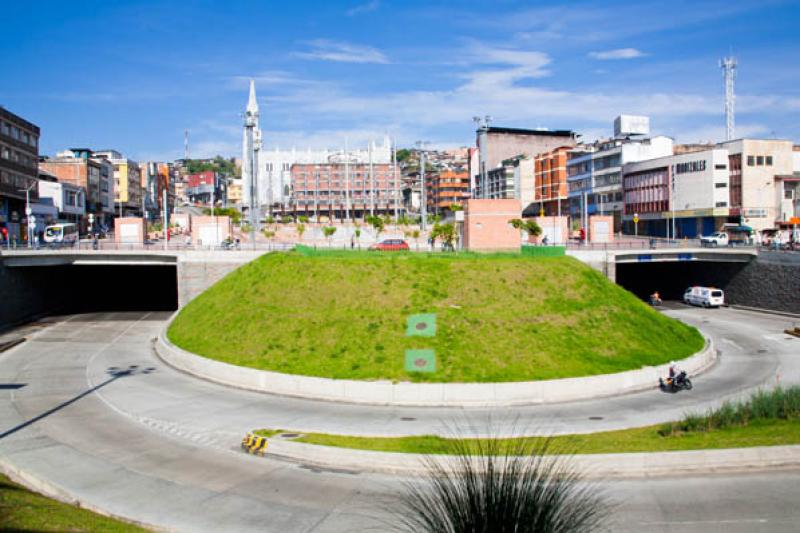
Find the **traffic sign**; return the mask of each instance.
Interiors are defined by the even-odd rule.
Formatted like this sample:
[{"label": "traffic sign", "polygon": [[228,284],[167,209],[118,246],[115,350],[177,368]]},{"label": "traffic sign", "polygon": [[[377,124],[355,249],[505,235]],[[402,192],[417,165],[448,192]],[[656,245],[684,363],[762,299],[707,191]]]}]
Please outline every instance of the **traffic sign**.
[{"label": "traffic sign", "polygon": [[28,226],[32,228],[35,227],[36,217],[32,215],[31,214],[28,218]]},{"label": "traffic sign", "polygon": [[28,206],[25,210],[26,215],[30,216],[32,213],[32,208]]},{"label": "traffic sign", "polygon": [[635,213],[633,217],[633,220],[635,224],[637,224],[639,220],[639,218],[638,213]]}]

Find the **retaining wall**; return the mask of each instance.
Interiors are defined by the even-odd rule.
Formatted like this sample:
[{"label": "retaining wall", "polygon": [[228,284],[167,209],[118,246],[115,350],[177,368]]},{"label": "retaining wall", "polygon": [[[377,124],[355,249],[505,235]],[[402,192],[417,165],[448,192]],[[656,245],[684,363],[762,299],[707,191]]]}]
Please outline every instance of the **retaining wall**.
[{"label": "retaining wall", "polygon": [[[248,390],[309,399],[362,404],[409,406],[472,406],[479,407],[553,403],[582,400],[630,393],[657,387],[658,378],[668,374],[668,364],[613,374],[553,380],[503,383],[423,383],[343,380],[285,374],[237,366],[209,359],[184,350],[172,344],[167,338],[166,329],[160,334],[156,347],[157,354],[169,365],[203,379]],[[691,375],[695,375],[709,368],[715,362],[717,355],[712,342],[707,338],[705,347],[699,352],[681,362],[681,367]]]}]

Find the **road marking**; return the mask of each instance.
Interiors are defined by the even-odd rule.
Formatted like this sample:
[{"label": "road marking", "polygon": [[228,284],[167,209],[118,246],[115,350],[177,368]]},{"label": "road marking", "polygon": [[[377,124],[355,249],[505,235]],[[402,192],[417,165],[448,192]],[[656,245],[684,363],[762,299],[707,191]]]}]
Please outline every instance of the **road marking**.
[{"label": "road marking", "polygon": [[642,522],[642,525],[647,525],[651,526],[660,525],[677,525],[684,526],[691,525],[714,524],[741,524],[754,523],[761,524],[768,523],[770,519],[764,518],[753,518],[751,519],[740,519],[718,520],[679,521]]},{"label": "road marking", "polygon": [[723,338],[722,341],[729,344],[733,346],[737,349],[741,351],[743,351],[743,349],[740,345],[733,341],[729,339],[725,338]]}]

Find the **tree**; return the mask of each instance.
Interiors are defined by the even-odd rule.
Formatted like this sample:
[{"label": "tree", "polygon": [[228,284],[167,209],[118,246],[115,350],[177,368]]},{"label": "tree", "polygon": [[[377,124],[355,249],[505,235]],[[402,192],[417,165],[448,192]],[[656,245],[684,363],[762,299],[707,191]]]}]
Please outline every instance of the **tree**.
[{"label": "tree", "polygon": [[337,228],[332,226],[325,226],[327,227],[323,227],[323,232],[324,236],[328,239],[329,243],[329,245],[331,244],[333,235],[336,233]]},{"label": "tree", "polygon": [[301,223],[296,226],[296,230],[298,235],[299,240],[302,240],[303,235],[306,229],[305,225]]},{"label": "tree", "polygon": [[453,439],[446,456],[428,456],[425,460],[426,479],[408,483],[396,506],[391,508],[401,530],[450,533],[497,532],[527,532],[578,533],[598,531],[605,528],[611,506],[597,485],[586,482],[570,461],[570,456],[554,450],[550,440],[544,440],[542,444],[532,444],[524,439],[505,439],[492,437],[475,441]]},{"label": "tree", "polygon": [[451,203],[449,207],[449,208],[452,212],[463,211],[463,205],[456,203]]},{"label": "tree", "polygon": [[367,216],[365,221],[372,226],[375,231],[376,235],[376,241],[378,240],[380,233],[385,229],[385,224],[383,218],[379,216]]},{"label": "tree", "polygon": [[406,162],[410,157],[412,154],[412,150],[408,149],[403,148],[405,149],[400,149],[396,151],[396,158],[398,163]]},{"label": "tree", "polygon": [[309,222],[309,217],[305,215],[302,215],[298,217],[298,221],[304,224]]},{"label": "tree", "polygon": [[414,239],[416,247],[418,248],[418,240],[420,236],[421,235],[420,230],[416,229],[414,230],[412,230],[411,234]]},{"label": "tree", "polygon": [[509,222],[514,228],[519,230],[524,231],[530,236],[537,237],[542,234],[542,228],[532,219],[524,220],[516,218],[509,221]]},{"label": "tree", "polygon": [[434,241],[438,238],[443,242],[445,249],[455,250],[455,241],[457,237],[457,232],[454,223],[440,224],[436,223],[433,227],[430,236]]},{"label": "tree", "polygon": [[276,232],[265,228],[263,231],[263,235],[269,240],[273,240],[271,239],[274,238],[276,234]]},{"label": "tree", "polygon": [[293,222],[293,220],[291,216],[285,215],[280,218],[281,223],[286,224]]}]

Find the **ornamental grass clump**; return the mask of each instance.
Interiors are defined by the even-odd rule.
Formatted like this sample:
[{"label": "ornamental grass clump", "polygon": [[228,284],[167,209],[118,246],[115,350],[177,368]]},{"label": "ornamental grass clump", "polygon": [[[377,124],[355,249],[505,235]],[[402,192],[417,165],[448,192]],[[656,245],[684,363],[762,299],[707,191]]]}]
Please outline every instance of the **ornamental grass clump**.
[{"label": "ornamental grass clump", "polygon": [[590,532],[608,528],[605,523],[610,511],[609,503],[596,485],[586,482],[570,462],[570,456],[553,453],[550,439],[545,439],[543,444],[533,444],[523,439],[504,439],[496,438],[477,440],[453,439],[448,456],[438,457],[428,456],[425,460],[426,475],[420,481],[408,483],[399,503],[392,511],[398,522],[394,528],[400,531],[454,533]]},{"label": "ornamental grass clump", "polygon": [[771,390],[760,390],[754,393],[745,401],[723,403],[719,408],[708,411],[705,415],[699,414],[688,414],[681,421],[665,423],[658,431],[663,437],[695,432],[705,432],[732,427],[741,427],[746,426],[753,422],[763,420],[792,420],[800,418],[800,386],[792,386],[788,388],[779,387]]}]

